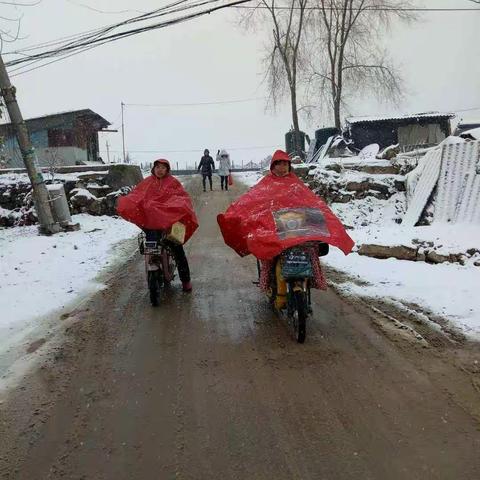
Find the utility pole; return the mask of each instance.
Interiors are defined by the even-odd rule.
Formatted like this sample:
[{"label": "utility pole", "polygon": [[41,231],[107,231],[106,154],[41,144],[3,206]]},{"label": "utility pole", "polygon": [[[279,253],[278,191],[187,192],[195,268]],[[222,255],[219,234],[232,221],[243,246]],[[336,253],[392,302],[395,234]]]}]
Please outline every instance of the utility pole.
[{"label": "utility pole", "polygon": [[55,221],[50,206],[48,193],[41,170],[36,160],[34,150],[31,143],[29,134],[16,99],[16,89],[11,84],[2,56],[0,54],[0,89],[13,126],[14,127],[17,139],[25,166],[33,189],[33,200],[39,223],[39,233],[48,235],[60,232],[62,227]]},{"label": "utility pole", "polygon": [[109,145],[110,147],[108,140],[106,140],[106,144],[107,156],[107,161],[109,165],[110,163],[110,156]]},{"label": "utility pole", "polygon": [[126,163],[125,143],[125,138],[124,119],[124,107],[125,105],[122,100],[121,105],[121,109],[122,129],[122,135],[123,155],[123,163]]}]

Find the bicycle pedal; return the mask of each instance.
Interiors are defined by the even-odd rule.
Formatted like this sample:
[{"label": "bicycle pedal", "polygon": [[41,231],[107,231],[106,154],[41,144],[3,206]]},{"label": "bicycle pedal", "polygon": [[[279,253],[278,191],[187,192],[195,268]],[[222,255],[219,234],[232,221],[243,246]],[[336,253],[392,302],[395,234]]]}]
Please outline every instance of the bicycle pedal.
[{"label": "bicycle pedal", "polygon": [[147,269],[149,271],[155,271],[159,270],[159,266],[155,264],[148,264]]}]

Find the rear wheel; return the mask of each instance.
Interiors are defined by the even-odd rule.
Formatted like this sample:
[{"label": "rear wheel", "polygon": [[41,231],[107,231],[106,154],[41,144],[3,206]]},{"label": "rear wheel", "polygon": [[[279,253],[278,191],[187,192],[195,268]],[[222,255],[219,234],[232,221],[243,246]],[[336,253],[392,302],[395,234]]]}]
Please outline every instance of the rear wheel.
[{"label": "rear wheel", "polygon": [[160,290],[159,273],[158,269],[153,271],[148,271],[148,284],[150,299],[152,306],[159,306],[159,296]]},{"label": "rear wheel", "polygon": [[304,343],[306,335],[306,321],[308,314],[308,310],[307,299],[305,294],[302,290],[298,290],[293,292],[294,296],[294,307],[295,309],[293,313],[294,317],[294,328],[296,339],[298,343]]}]

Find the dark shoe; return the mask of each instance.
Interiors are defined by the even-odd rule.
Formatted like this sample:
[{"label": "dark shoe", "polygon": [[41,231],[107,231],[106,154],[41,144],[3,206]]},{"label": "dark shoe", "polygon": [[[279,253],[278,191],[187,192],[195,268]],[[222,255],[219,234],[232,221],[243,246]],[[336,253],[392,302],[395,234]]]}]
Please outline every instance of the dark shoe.
[{"label": "dark shoe", "polygon": [[192,290],[192,285],[190,281],[188,282],[182,282],[182,290],[185,292],[191,292]]}]

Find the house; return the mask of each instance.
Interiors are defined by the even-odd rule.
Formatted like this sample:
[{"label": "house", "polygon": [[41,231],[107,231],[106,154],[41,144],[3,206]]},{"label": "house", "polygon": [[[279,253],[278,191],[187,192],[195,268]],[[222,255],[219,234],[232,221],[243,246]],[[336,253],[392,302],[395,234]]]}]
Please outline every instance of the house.
[{"label": "house", "polygon": [[[99,155],[98,132],[104,131],[110,124],[106,119],[89,109],[78,110],[54,114],[25,120],[36,155],[40,166],[44,167],[92,164],[99,164],[104,163]],[[24,166],[21,154],[12,123],[0,124],[0,135],[3,145],[0,151],[4,166],[11,168],[18,168]]]},{"label": "house", "polygon": [[416,148],[436,145],[442,141],[451,134],[450,120],[456,116],[451,113],[428,112],[409,115],[388,117],[355,117],[347,118],[344,136],[352,141],[355,148],[359,150],[372,143],[377,143],[383,149],[389,146],[398,144],[401,151],[408,151]]}]

